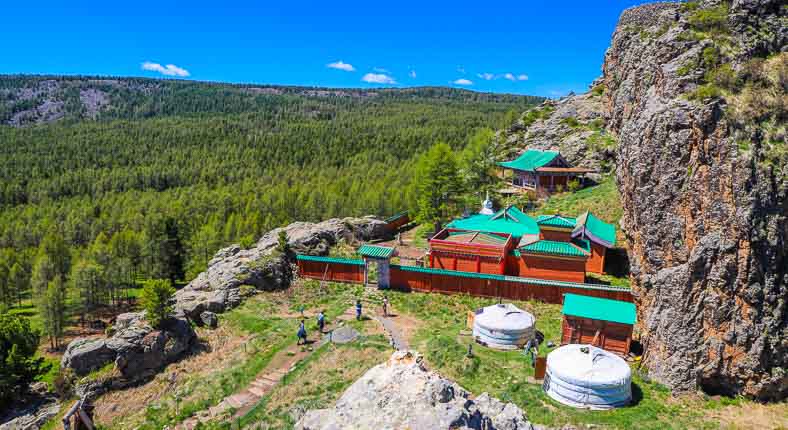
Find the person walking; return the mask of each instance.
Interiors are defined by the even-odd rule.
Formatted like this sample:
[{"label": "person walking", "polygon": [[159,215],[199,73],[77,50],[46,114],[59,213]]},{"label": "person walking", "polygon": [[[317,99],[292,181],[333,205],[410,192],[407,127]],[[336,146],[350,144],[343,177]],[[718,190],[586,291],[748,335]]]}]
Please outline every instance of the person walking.
[{"label": "person walking", "polygon": [[362,311],[362,307],[361,300],[359,299],[357,299],[355,307],[356,309],[356,318],[357,320],[361,320]]},{"label": "person walking", "polygon": [[384,294],[383,303],[383,313],[384,317],[388,317],[388,308],[389,302],[387,297],[388,296]]},{"label": "person walking", "polygon": [[324,332],[325,320],[325,315],[323,310],[322,310],[318,313],[317,318],[317,323],[319,331],[322,334]]},{"label": "person walking", "polygon": [[299,328],[297,333],[298,339],[297,345],[301,345],[302,344],[306,345],[307,343],[307,335],[305,327],[304,320],[301,320]]}]

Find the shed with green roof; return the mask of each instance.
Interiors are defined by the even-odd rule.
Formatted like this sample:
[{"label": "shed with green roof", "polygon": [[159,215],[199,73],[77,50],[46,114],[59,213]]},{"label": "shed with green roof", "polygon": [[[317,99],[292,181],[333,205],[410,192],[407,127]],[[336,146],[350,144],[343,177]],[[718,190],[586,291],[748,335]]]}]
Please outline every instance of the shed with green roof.
[{"label": "shed with green roof", "polygon": [[633,327],[636,322],[636,308],[634,303],[568,293],[564,297],[563,309],[562,344],[590,344],[620,355],[625,356],[629,354],[632,339]]}]

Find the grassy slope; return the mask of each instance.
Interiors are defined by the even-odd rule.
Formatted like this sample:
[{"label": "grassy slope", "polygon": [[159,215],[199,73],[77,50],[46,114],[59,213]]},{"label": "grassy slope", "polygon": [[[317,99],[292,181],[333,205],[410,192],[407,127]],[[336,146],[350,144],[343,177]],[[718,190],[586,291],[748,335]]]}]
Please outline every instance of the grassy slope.
[{"label": "grassy slope", "polygon": [[533,212],[535,215],[542,214],[560,214],[575,217],[588,210],[604,221],[617,225],[622,215],[623,211],[614,176],[607,176],[597,185],[583,189],[573,193],[567,192],[555,195],[545,202],[541,203]]}]

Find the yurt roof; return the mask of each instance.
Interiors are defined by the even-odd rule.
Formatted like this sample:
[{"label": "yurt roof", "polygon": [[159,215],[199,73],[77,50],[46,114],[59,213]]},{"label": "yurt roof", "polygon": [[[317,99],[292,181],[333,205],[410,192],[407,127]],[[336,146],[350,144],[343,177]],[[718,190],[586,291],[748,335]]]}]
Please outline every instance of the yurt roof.
[{"label": "yurt roof", "polygon": [[620,357],[602,349],[590,345],[571,344],[560,347],[547,355],[547,366],[550,371],[560,376],[562,380],[578,385],[593,385],[597,387],[612,386],[618,386],[627,383],[631,380],[631,370],[628,364]]},{"label": "yurt roof", "polygon": [[484,327],[500,329],[501,330],[520,330],[533,326],[535,322],[535,317],[527,311],[522,310],[511,304],[496,304],[477,310],[474,322]]}]

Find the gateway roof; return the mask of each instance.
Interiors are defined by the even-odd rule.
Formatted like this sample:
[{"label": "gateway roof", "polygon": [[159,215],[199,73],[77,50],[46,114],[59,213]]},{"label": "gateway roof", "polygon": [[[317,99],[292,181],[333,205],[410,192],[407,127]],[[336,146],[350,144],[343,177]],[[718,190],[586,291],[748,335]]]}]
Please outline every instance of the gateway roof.
[{"label": "gateway roof", "polygon": [[605,222],[601,220],[588,211],[576,219],[576,224],[572,233],[572,237],[585,236],[591,240],[609,248],[614,247],[616,240],[616,230],[614,225]]}]

